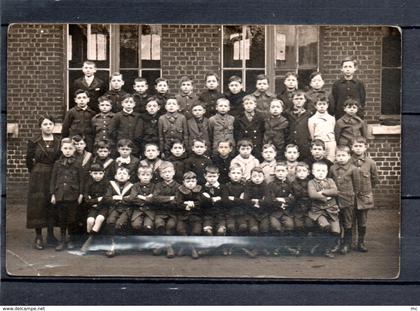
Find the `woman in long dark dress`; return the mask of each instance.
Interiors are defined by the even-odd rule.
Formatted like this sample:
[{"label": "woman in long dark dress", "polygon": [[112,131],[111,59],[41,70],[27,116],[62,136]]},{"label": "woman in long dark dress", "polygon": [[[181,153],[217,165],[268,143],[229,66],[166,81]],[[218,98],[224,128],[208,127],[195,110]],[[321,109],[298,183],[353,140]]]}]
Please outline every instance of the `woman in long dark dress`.
[{"label": "woman in long dark dress", "polygon": [[39,119],[39,125],[42,133],[28,142],[26,160],[27,167],[30,174],[27,208],[27,228],[35,230],[36,235],[34,245],[35,249],[42,250],[44,246],[42,234],[42,229],[47,227],[47,244],[52,246],[58,242],[53,234],[54,222],[55,224],[54,210],[50,203],[51,195],[49,189],[51,174],[54,162],[60,157],[60,140],[53,135],[54,122],[54,118],[46,114]]}]

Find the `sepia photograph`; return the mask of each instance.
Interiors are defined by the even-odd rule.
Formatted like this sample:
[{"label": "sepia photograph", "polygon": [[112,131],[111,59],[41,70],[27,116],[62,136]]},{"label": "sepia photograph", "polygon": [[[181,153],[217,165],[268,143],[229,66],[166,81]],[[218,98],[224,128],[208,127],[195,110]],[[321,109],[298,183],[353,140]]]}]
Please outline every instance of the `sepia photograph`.
[{"label": "sepia photograph", "polygon": [[5,260],[8,277],[91,277],[205,279],[381,280],[398,278],[400,269],[401,117],[401,30],[393,26],[335,25],[111,24],[13,24],[8,28],[7,55],[7,151]]}]

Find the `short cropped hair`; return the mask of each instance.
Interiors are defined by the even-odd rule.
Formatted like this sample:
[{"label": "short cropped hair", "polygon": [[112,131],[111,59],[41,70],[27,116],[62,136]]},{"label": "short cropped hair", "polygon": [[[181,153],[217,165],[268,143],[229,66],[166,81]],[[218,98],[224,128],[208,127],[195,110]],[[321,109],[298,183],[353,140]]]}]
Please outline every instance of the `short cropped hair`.
[{"label": "short cropped hair", "polygon": [[293,97],[298,96],[304,96],[307,101],[307,99],[305,91],[298,89],[300,90],[297,90],[292,93],[293,95]]},{"label": "short cropped hair", "polygon": [[317,161],[313,163],[312,165],[312,169],[316,166],[314,165],[325,166],[328,168],[328,164],[324,161]]},{"label": "short cropped hair", "polygon": [[64,143],[68,143],[74,145],[74,143],[72,139],[68,137],[67,138],[63,138],[61,141],[61,145],[66,144]]},{"label": "short cropped hair", "polygon": [[285,167],[287,168],[288,166],[286,161],[280,161],[276,162],[276,163],[275,167],[282,166],[280,167]]},{"label": "short cropped hair", "polygon": [[205,169],[205,173],[206,175],[209,174],[219,174],[219,170],[218,167],[211,165],[209,167],[208,165]]},{"label": "short cropped hair", "polygon": [[336,155],[339,152],[347,152],[345,153],[350,154],[350,148],[348,146],[338,145],[336,149]]},{"label": "short cropped hair", "polygon": [[94,66],[95,69],[96,67],[96,63],[92,61],[88,60],[85,60],[83,63],[83,65],[87,64],[85,65],[90,65]]},{"label": "short cropped hair", "polygon": [[159,167],[158,169],[160,174],[166,169],[171,168],[169,169],[175,170],[173,163],[168,161],[163,161]]},{"label": "short cropped hair", "polygon": [[170,142],[170,146],[171,150],[172,148],[175,144],[179,144],[183,146],[184,150],[185,149],[185,145],[184,142],[178,139],[174,139],[174,140]]},{"label": "short cropped hair", "polygon": [[254,147],[252,142],[251,141],[246,139],[243,139],[238,141],[237,145],[238,151],[240,147],[249,147],[253,148]]},{"label": "short cropped hair", "polygon": [[205,81],[207,81],[208,77],[213,76],[215,77],[217,81],[219,81],[219,77],[217,73],[213,72],[209,72],[207,73],[206,73],[205,77]]},{"label": "short cropped hair", "polygon": [[329,100],[327,96],[323,95],[319,96],[321,97],[316,98],[315,105],[319,102],[324,102],[329,103]]},{"label": "short cropped hair", "polygon": [[289,144],[285,146],[285,151],[287,151],[289,149],[293,148],[297,149],[298,152],[299,150],[299,149],[298,145],[294,144]]},{"label": "short cropped hair", "polygon": [[266,81],[269,82],[269,79],[267,75],[263,74],[260,74],[256,76],[256,81],[264,80],[268,80]]},{"label": "short cropped hair", "polygon": [[201,101],[196,101],[192,104],[191,109],[191,111],[194,107],[199,106],[200,106],[204,109],[206,109],[206,103]]},{"label": "short cropped hair", "polygon": [[310,81],[314,78],[319,75],[319,77],[320,75],[322,79],[323,78],[321,72],[317,71],[315,71],[311,73],[309,78],[309,82]]},{"label": "short cropped hair", "polygon": [[130,98],[134,100],[133,95],[129,94],[126,94],[122,96],[121,101],[122,102]]},{"label": "short cropped hair", "polygon": [[315,146],[317,146],[322,147],[325,151],[325,142],[323,140],[319,139],[314,139],[311,143],[311,148]]},{"label": "short cropped hair", "polygon": [[160,149],[158,144],[151,142],[150,143],[146,143],[144,147],[144,151],[145,149],[146,151],[147,147],[151,146],[155,147],[159,152]]},{"label": "short cropped hair", "polygon": [[228,99],[224,98],[218,98],[216,102],[216,108],[220,103],[225,102],[229,103],[230,106],[230,101]]},{"label": "short cropped hair", "polygon": [[112,103],[112,101],[110,97],[103,95],[104,96],[100,96],[98,99],[98,102],[101,103],[107,101],[111,103]]},{"label": "short cropped hair", "polygon": [[243,97],[242,102],[244,103],[246,101],[251,101],[255,103],[256,103],[257,100],[256,100],[255,96],[251,95],[247,95]]},{"label": "short cropped hair", "polygon": [[146,78],[142,77],[137,77],[136,79],[135,77],[134,83],[146,82],[144,83],[148,84],[148,82]]},{"label": "short cropped hair", "polygon": [[242,166],[238,163],[232,163],[229,168],[229,170],[230,172],[235,169],[239,169],[243,175],[244,170]]},{"label": "short cropped hair", "polygon": [[309,170],[309,166],[306,162],[300,161],[296,164],[296,167],[304,167]]},{"label": "short cropped hair", "polygon": [[116,170],[115,174],[116,173],[119,171],[123,171],[122,170],[127,172],[127,174],[130,174],[130,171],[128,167],[123,166],[119,166]]},{"label": "short cropped hair", "polygon": [[265,143],[262,147],[262,151],[264,151],[264,150],[272,148],[275,152],[277,151],[275,145],[270,143],[266,144]]},{"label": "short cropped hair", "polygon": [[193,81],[190,77],[186,76],[182,76],[179,82],[180,85],[182,85],[182,83],[187,82],[191,82],[193,85]]},{"label": "short cropped hair", "polygon": [[167,83],[168,82],[167,79],[163,78],[164,77],[160,77],[155,80],[155,85],[156,85],[161,82],[166,82]]},{"label": "short cropped hair", "polygon": [[217,142],[217,147],[219,147],[220,143],[229,143],[229,145],[232,149],[233,147],[233,142],[229,139],[223,139]]},{"label": "short cropped hair", "polygon": [[111,144],[109,140],[105,139],[104,140],[100,140],[96,142],[94,148],[96,149],[94,150],[102,149],[106,149],[110,150],[111,148]]},{"label": "short cropped hair", "polygon": [[156,96],[152,96],[148,98],[147,101],[146,106],[147,104],[148,103],[154,101],[158,103],[159,105],[159,101],[157,97]]},{"label": "short cropped hair", "polygon": [[356,143],[362,143],[366,145],[367,143],[367,142],[366,138],[365,138],[361,136],[357,137],[355,137],[352,141],[352,145]]},{"label": "short cropped hair", "polygon": [[285,107],[285,106],[284,102],[280,99],[275,98],[271,100],[270,103],[270,107],[272,103],[275,102],[279,102],[281,105],[283,110]]},{"label": "short cropped hair", "polygon": [[347,62],[353,62],[354,66],[357,67],[358,63],[356,59],[354,57],[350,56],[346,57],[341,61],[341,65],[342,67],[344,63]]},{"label": "short cropped hair", "polygon": [[122,73],[118,72],[113,72],[110,77],[112,80],[112,77],[122,76],[121,77],[123,80],[123,76]]},{"label": "short cropped hair", "polygon": [[89,96],[89,95],[87,91],[86,90],[78,89],[77,89],[74,94],[75,99],[77,96],[77,95],[85,93],[87,96],[88,98]]},{"label": "short cropped hair", "polygon": [[193,145],[197,142],[203,143],[206,147],[207,145],[207,144],[206,140],[199,138],[194,138],[193,141],[192,145],[195,146]]},{"label": "short cropped hair", "polygon": [[183,180],[193,179],[197,179],[197,177],[196,173],[193,172],[193,171],[189,171],[183,174]]},{"label": "short cropped hair", "polygon": [[236,75],[234,75],[230,77],[228,81],[229,83],[233,82],[237,82],[242,83],[242,78]]},{"label": "short cropped hair", "polygon": [[117,144],[117,148],[124,147],[128,147],[132,149],[133,149],[134,145],[132,141],[129,139],[121,139],[119,140],[118,140]]},{"label": "short cropped hair", "polygon": [[85,143],[85,137],[82,135],[75,135],[70,138],[75,142],[77,142],[84,141]]},{"label": "short cropped hair", "polygon": [[343,106],[344,108],[348,107],[355,106],[359,109],[361,108],[360,102],[357,100],[353,98],[350,98],[345,100]]},{"label": "short cropped hair", "polygon": [[252,176],[252,173],[256,172],[259,173],[264,174],[263,169],[259,166],[255,166],[257,167],[252,168],[250,173],[251,173]]},{"label": "short cropped hair", "polygon": [[144,172],[150,172],[152,175],[153,171],[153,170],[151,166],[145,165],[140,164],[137,170],[137,173]]},{"label": "short cropped hair", "polygon": [[92,172],[101,171],[105,171],[105,170],[102,164],[98,163],[94,163],[90,166],[89,171]]}]

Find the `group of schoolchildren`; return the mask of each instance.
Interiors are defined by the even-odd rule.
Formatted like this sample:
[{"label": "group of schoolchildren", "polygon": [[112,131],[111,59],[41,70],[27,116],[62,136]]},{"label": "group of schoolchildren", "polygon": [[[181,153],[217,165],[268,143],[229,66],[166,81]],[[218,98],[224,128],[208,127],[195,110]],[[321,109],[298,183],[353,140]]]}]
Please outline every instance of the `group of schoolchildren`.
[{"label": "group of schoolchildren", "polygon": [[[358,239],[357,250],[366,252],[365,236],[368,209],[373,207],[372,187],[378,182],[375,162],[367,156],[366,124],[363,118],[365,95],[363,83],[353,77],[358,63],[350,57],[342,61],[343,77],[334,83],[331,92],[323,88],[324,83],[321,72],[312,73],[308,91],[298,90],[296,73],[285,74],[285,91],[277,96],[269,92],[269,81],[265,75],[258,75],[255,92],[247,94],[243,91],[241,77],[231,76],[228,85],[229,91],[225,94],[218,92],[219,78],[212,72],[205,77],[206,90],[198,95],[194,93],[192,80],[186,76],[181,79],[179,95],[169,96],[167,80],[158,78],[152,93],[145,78],[134,79],[134,94],[128,94],[123,91],[124,80],[120,73],[111,74],[110,90],[101,95],[103,83],[95,76],[96,68],[94,62],[86,61],[82,69],[85,76],[75,82],[78,88],[74,97],[76,105],[67,112],[62,127],[61,157],[54,165],[51,182],[52,203],[56,205],[61,216],[61,236],[57,251],[72,247],[77,230],[77,223],[83,222],[89,236],[81,251],[86,251],[95,235],[105,229],[111,243],[106,256],[115,257],[116,249],[113,237],[117,234],[130,232],[147,235],[260,235],[302,236],[301,242],[292,244],[287,242],[269,249],[257,246],[243,249],[251,258],[261,254],[298,253],[304,251],[306,238],[317,240],[309,246],[310,253],[320,253],[332,258],[337,251],[344,255],[351,250],[353,226],[357,224]],[[165,250],[168,258],[176,256],[178,251],[174,245],[167,245],[165,249],[156,249],[152,252],[157,255]],[[200,251],[191,246],[191,256],[198,259]],[[224,247],[223,254],[229,255],[233,249]],[[67,242],[67,229],[71,238]]]}]

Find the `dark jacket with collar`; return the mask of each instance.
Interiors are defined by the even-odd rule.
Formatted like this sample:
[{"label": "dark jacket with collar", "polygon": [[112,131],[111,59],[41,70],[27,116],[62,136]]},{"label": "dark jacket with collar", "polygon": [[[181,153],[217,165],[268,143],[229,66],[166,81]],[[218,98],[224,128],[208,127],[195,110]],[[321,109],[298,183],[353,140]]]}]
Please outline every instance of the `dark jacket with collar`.
[{"label": "dark jacket with collar", "polygon": [[207,146],[210,146],[209,129],[209,120],[205,117],[200,121],[199,121],[194,117],[191,118],[187,120],[188,131],[188,135],[189,141],[187,146],[192,147],[194,138],[195,139],[200,139],[204,140],[207,144]]},{"label": "dark jacket with collar", "polygon": [[140,116],[143,122],[143,138],[142,136],[143,145],[147,143],[155,143],[159,146],[159,133],[158,122],[159,116],[158,112],[157,114],[153,116],[146,112]]},{"label": "dark jacket with collar", "polygon": [[114,116],[114,113],[110,112],[105,114],[103,113],[99,113],[95,115],[92,119],[92,126],[94,130],[95,134],[95,141],[110,139],[111,139],[110,126],[112,120]]},{"label": "dark jacket with collar", "polygon": [[189,157],[185,160],[184,165],[185,172],[190,171],[195,172],[197,176],[198,183],[200,184],[204,184],[205,180],[204,176],[206,167],[212,165],[212,162],[207,156],[203,155],[198,155],[194,153],[192,153],[190,157]]},{"label": "dark jacket with collar", "polygon": [[109,98],[110,98],[112,105],[112,112],[116,113],[117,112],[121,111],[123,108],[121,104],[122,99],[125,95],[129,94],[122,89],[118,91],[116,90],[109,90],[104,94]]},{"label": "dark jacket with collar", "polygon": [[230,114],[236,118],[242,114],[244,110],[243,107],[243,99],[247,94],[247,93],[241,90],[238,94],[234,94],[229,91],[228,91],[224,94],[227,99],[228,99],[230,103],[230,107],[229,114]]},{"label": "dark jacket with collar", "polygon": [[140,114],[146,113],[146,106],[148,98],[151,96],[147,91],[143,94],[141,94],[137,92],[134,92],[132,95],[134,100],[136,104],[134,108],[134,111]]},{"label": "dark jacket with collar", "polygon": [[366,98],[366,93],[364,83],[360,80],[354,78],[350,80],[347,80],[343,77],[333,83],[332,87],[331,98],[328,111],[329,110],[330,114],[334,116],[338,119],[344,115],[344,102],[350,98],[355,99],[360,102],[361,108],[358,112],[359,116],[363,116]]},{"label": "dark jacket with collar", "polygon": [[290,143],[295,144],[299,147],[300,157],[307,160],[310,156],[310,148],[311,138],[308,126],[308,120],[310,116],[310,112],[306,111],[300,114],[295,114],[293,110],[286,113],[285,115],[289,122],[289,137],[287,143],[290,144]]},{"label": "dark jacket with collar", "polygon": [[277,153],[283,153],[286,142],[286,140],[289,135],[289,122],[284,116],[280,115],[279,117],[275,117],[270,115],[265,119],[264,128],[264,133],[263,144],[272,144],[276,147]]},{"label": "dark jacket with collar", "polygon": [[267,91],[263,93],[257,90],[250,94],[255,97],[257,101],[257,105],[256,110],[257,111],[264,114],[264,115],[268,115],[269,113],[270,102],[277,97],[276,96],[275,94],[270,92],[271,91]]},{"label": "dark jacket with collar", "polygon": [[[176,196],[176,200],[180,214],[187,215],[202,216],[202,211],[201,207],[202,203],[202,186],[198,185],[192,190],[187,188],[182,184],[178,189]],[[190,209],[190,211],[185,210],[186,205],[183,203],[186,201],[194,201],[194,208]]]},{"label": "dark jacket with collar", "polygon": [[84,174],[80,162],[74,157],[67,158],[62,155],[54,164],[50,184],[50,193],[54,194],[57,202],[68,201],[76,201],[81,193],[83,195],[84,181]]},{"label": "dark jacket with collar", "polygon": [[206,112],[205,116],[209,118],[214,115],[216,114],[216,103],[219,98],[225,98],[224,94],[223,94],[216,90],[209,90],[207,89],[200,93],[198,97],[201,102],[205,103],[206,107]]},{"label": "dark jacket with collar", "polygon": [[86,109],[82,109],[76,106],[70,109],[66,114],[63,122],[62,129],[62,137],[71,137],[77,135],[93,137],[94,133],[91,121],[95,114],[93,110],[88,107]]},{"label": "dark jacket with collar", "polygon": [[198,103],[198,95],[193,92],[194,93],[189,94],[185,94],[181,93],[182,94],[177,94],[175,97],[177,100],[179,107],[179,113],[183,114],[186,118],[187,120],[193,117],[192,112],[192,107],[197,101]]},{"label": "dark jacket with collar", "polygon": [[289,111],[293,109],[293,95],[295,91],[289,91],[286,89],[285,89],[276,97],[284,102],[284,111]]},{"label": "dark jacket with collar", "polygon": [[171,154],[164,160],[171,162],[174,166],[175,170],[175,174],[174,178],[178,183],[182,183],[183,181],[183,174],[186,172],[185,167],[185,162],[188,157],[187,152],[184,152],[180,157],[176,157],[172,154]]},{"label": "dark jacket with collar", "polygon": [[103,95],[104,95],[107,90],[107,86],[104,81],[99,78],[95,76],[94,77],[91,84],[89,85],[87,84],[84,76],[74,80],[73,86],[75,91],[79,89],[87,91],[90,100],[89,101],[88,105],[91,109],[97,113],[99,112],[98,103],[98,98]]},{"label": "dark jacket with collar", "polygon": [[212,155],[211,159],[213,163],[219,170],[219,181],[221,184],[225,184],[229,182],[230,180],[229,176],[229,171],[231,162],[234,157],[233,153],[229,154],[227,158],[223,158],[218,154]]},{"label": "dark jacket with collar", "polygon": [[338,190],[338,194],[337,201],[340,208],[352,208],[354,205],[355,193],[357,193],[359,188],[360,181],[360,177],[357,168],[353,165],[351,160],[344,165],[336,163],[330,168],[330,176],[335,182]]},{"label": "dark jacket with collar", "polygon": [[159,117],[158,125],[159,129],[160,150],[166,152],[170,151],[170,146],[173,141],[178,140],[187,144],[188,140],[188,133],[187,122],[185,116],[177,112],[173,113],[167,113]]},{"label": "dark jacket with collar", "polygon": [[[141,139],[143,135],[143,121],[137,112],[128,113],[123,110],[116,113],[112,119],[110,125],[110,134],[112,139],[114,140],[115,144],[121,139],[130,139],[137,146],[141,143]],[[138,152],[138,150],[135,151],[133,150],[134,153]]]},{"label": "dark jacket with collar", "polygon": [[246,139],[251,141],[254,147],[255,152],[259,155],[262,145],[264,134],[264,124],[265,114],[256,111],[252,119],[250,121],[247,117],[244,112],[240,115],[234,120],[234,137],[236,142],[243,139]]},{"label": "dark jacket with collar", "polygon": [[359,137],[367,137],[367,129],[366,124],[364,120],[357,116],[351,116],[346,114],[338,120],[335,125],[335,137],[338,145],[345,145],[350,146],[354,138]]}]

